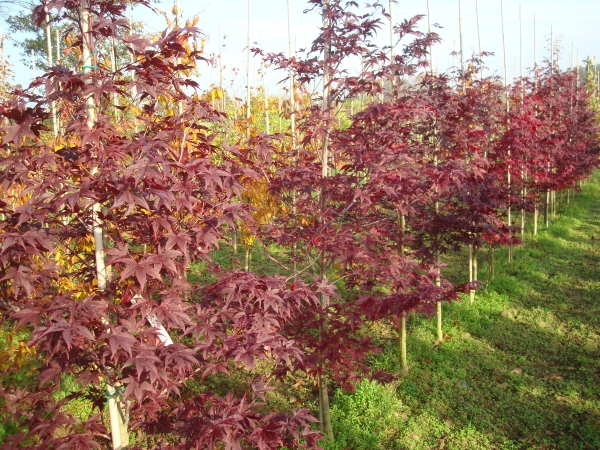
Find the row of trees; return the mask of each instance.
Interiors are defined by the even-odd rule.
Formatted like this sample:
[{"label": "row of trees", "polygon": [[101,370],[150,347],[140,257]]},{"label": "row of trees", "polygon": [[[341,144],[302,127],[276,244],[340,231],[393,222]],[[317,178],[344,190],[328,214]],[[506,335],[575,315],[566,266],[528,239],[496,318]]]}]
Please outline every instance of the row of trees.
[{"label": "row of trees", "polygon": [[[482,246],[518,245],[521,226],[514,219],[550,208],[553,193],[573,189],[597,166],[598,132],[591,92],[575,73],[555,70],[552,58],[532,76],[506,88],[495,78],[482,78],[479,58],[454,76],[433,74],[428,65],[429,51],[439,37],[417,31],[419,17],[392,26],[393,45],[379,49],[374,42],[377,31],[387,25],[387,13],[380,4],[362,7],[335,0],[311,0],[310,7],[322,15],[324,25],[305,59],[255,52],[291,76],[286,132],[264,133],[248,109],[245,120],[226,117],[187,75],[206,58],[199,43],[203,35],[192,26],[171,27],[153,41],[131,32],[124,13],[129,3],[120,0],[67,2],[50,0],[34,9],[34,21],[72,21],[74,53],[82,55],[77,72],[57,64],[26,89],[17,89],[0,106],[0,193],[0,281],[2,326],[26,329],[37,355],[21,362],[35,369],[27,383],[12,375],[23,369],[13,364],[0,382],[0,418],[12,431],[4,447],[117,448],[318,448],[319,439],[333,439],[328,397],[332,384],[350,389],[359,377],[390,378],[367,367],[366,357],[377,350],[365,327],[376,320],[391,324],[399,332],[402,364],[406,368],[405,323],[407,311],[438,312],[438,341],[442,341],[442,303],[478,285],[453,286],[440,273],[445,254],[467,244],[474,269]],[[314,381],[320,418],[313,418],[306,407],[287,412],[271,412],[265,399],[275,379],[288,384],[292,377]],[[210,258],[220,246],[234,245],[240,235],[246,246],[259,246],[281,271],[264,277],[250,271],[227,271]],[[111,40],[134,56],[121,68],[103,66],[101,44]],[[188,281],[191,262],[204,261],[207,282]],[[361,58],[364,69],[355,76],[343,70],[350,58]],[[323,86],[318,98],[301,95],[317,84]],[[65,381],[74,386],[65,397],[56,395]],[[52,109],[59,111],[59,126],[52,132]],[[228,392],[225,374],[240,381]],[[83,413],[72,406],[83,403],[91,407]]]}]

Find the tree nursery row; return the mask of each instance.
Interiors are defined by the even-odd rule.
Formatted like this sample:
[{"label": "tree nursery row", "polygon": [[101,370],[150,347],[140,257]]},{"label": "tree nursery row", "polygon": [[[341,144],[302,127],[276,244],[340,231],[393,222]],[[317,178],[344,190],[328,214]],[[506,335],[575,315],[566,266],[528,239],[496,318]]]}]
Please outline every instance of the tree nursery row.
[{"label": "tree nursery row", "polygon": [[[323,24],[310,49],[298,55],[271,54],[255,48],[256,57],[285,73],[286,101],[258,94],[238,111],[230,93],[219,89],[201,93],[193,71],[213,63],[203,51],[201,30],[178,21],[156,37],[131,33],[126,8],[149,6],[145,0],[47,0],[32,12],[36,25],[69,24],[70,54],[79,57],[77,68],[57,62],[27,88],[7,88],[0,106],[0,314],[3,340],[0,415],[5,432],[3,448],[317,449],[322,441],[334,440],[329,405],[332,388],[351,389],[361,377],[387,382],[391,375],[371,369],[366,358],[379,350],[367,331],[372,323],[388,324],[399,337],[399,356],[406,371],[405,322],[408,311],[431,315],[443,340],[442,306],[448,301],[472,298],[478,288],[477,259],[485,249],[491,259],[499,246],[519,246],[527,223],[535,230],[548,224],[558,201],[569,201],[598,164],[597,88],[590,70],[561,71],[555,64],[558,48],[526,78],[507,84],[497,77],[483,75],[484,54],[476,55],[460,69],[441,75],[430,68],[429,55],[439,36],[419,31],[419,16],[392,26],[392,45],[377,47],[377,35],[387,34],[390,19],[381,3],[363,6],[336,0],[310,0],[308,13],[322,15]],[[440,274],[447,254],[468,247],[472,282],[456,287]],[[269,402],[274,391],[287,392],[302,385],[314,402],[276,412]],[[110,40],[132,58],[120,68],[105,64]],[[253,250],[269,262],[269,271],[253,265]],[[348,70],[348,61],[363,62],[360,74]]]}]

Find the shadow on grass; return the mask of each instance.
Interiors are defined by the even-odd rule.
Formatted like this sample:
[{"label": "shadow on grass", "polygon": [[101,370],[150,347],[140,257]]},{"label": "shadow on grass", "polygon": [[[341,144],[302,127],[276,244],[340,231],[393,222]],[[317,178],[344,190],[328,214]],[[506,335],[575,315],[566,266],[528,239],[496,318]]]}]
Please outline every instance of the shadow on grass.
[{"label": "shadow on grass", "polygon": [[[600,234],[600,204],[597,185],[589,185],[584,191],[581,199],[568,206],[550,227],[515,250],[513,264],[499,263],[496,270],[497,277],[489,283],[488,292],[478,292],[474,306],[465,301],[444,306],[444,330],[448,337],[442,345],[434,345],[435,322],[422,317],[410,318],[408,347],[411,370],[398,386],[398,396],[410,410],[403,432],[390,441],[385,448],[412,449],[600,449],[600,363],[598,359],[600,343]],[[383,353],[373,359],[373,365],[399,373],[397,340],[381,336]],[[449,259],[448,276],[456,281],[464,280],[465,254]],[[502,261],[506,251],[497,251],[497,260]],[[481,273],[487,270],[482,251]],[[575,211],[576,218],[568,217],[569,211]]]}]

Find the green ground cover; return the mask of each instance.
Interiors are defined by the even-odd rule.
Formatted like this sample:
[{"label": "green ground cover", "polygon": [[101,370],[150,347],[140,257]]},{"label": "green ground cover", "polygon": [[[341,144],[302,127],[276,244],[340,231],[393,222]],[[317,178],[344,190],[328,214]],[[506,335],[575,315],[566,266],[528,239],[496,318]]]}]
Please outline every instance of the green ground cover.
[{"label": "green ground cover", "polygon": [[[496,252],[496,277],[485,283],[488,289],[478,292],[473,306],[467,299],[444,306],[444,330],[447,337],[443,344],[435,345],[435,318],[410,316],[408,328],[409,375],[400,372],[397,338],[384,325],[373,330],[384,352],[372,359],[372,364],[396,374],[400,380],[386,387],[365,383],[359,385],[356,394],[335,393],[333,413],[337,442],[327,449],[436,449],[455,450],[478,449],[600,449],[600,185],[597,177],[587,185],[572,204],[562,206],[558,217],[535,238],[529,231],[525,246],[514,249],[514,262],[506,265],[506,251]],[[453,282],[465,282],[468,274],[466,252],[449,258],[446,274]],[[480,279],[486,281],[487,268],[484,253],[480,255]]]}]

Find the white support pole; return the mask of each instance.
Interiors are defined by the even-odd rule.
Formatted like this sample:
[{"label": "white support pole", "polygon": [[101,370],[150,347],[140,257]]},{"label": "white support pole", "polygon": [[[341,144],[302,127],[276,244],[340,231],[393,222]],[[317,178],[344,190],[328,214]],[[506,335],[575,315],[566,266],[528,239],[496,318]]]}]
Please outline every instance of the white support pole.
[{"label": "white support pole", "polygon": [[262,75],[263,93],[264,97],[265,119],[265,125],[266,135],[270,134],[270,124],[268,95],[267,91],[266,74],[267,66],[265,62],[262,68]]},{"label": "white support pole", "polygon": [[[289,91],[290,111],[291,109],[290,120],[290,129],[292,137],[292,145],[294,148],[295,144],[295,98],[294,94],[295,86],[295,73],[291,67],[289,76],[290,82]],[[288,0],[287,4],[288,6],[288,46],[289,58],[293,57],[292,56],[292,49],[291,26],[291,0]]]},{"label": "white support pole", "polygon": [[250,138],[250,130],[251,108],[251,87],[250,78],[252,73],[251,70],[251,0],[248,0],[247,34],[247,83],[246,90],[247,88],[246,97],[246,118],[247,122],[246,127],[246,137],[248,141]]},{"label": "white support pole", "polygon": [[[478,4],[478,0],[476,0],[476,14],[477,26],[478,38],[479,54],[479,58],[482,58],[482,51],[483,53],[482,46],[481,31],[480,24],[480,20]],[[480,78],[482,81],[483,77],[483,65],[481,67],[480,74]]]},{"label": "white support pole", "polygon": [[[114,37],[110,37],[110,42],[111,47],[110,54],[111,70],[113,78],[117,70],[116,66],[116,62],[115,45]],[[113,105],[114,111],[115,121],[118,121],[118,111],[119,102],[117,93],[113,93],[112,98],[113,96]]]},{"label": "white support pole", "polygon": [[[534,13],[533,18],[533,29],[534,37],[533,35],[534,49],[534,69],[535,85],[535,89],[537,89],[538,83],[538,79],[537,58],[537,41],[536,22],[536,18]],[[536,224],[537,226],[537,221]]]},{"label": "white support pole", "polygon": [[[465,66],[464,54],[463,35],[463,31],[462,8],[462,0],[458,0],[459,4],[459,28],[460,48],[461,68],[462,76],[464,76]],[[463,90],[464,88],[464,82],[463,84]]]},{"label": "white support pole", "polygon": [[[520,77],[522,80],[524,76],[523,57],[523,43],[522,22],[522,6],[523,5],[519,4],[519,32],[520,48],[519,52],[520,58]],[[523,88],[523,81],[521,81],[521,85]]]},{"label": "white support pole", "polygon": [[[52,44],[51,40],[52,36],[49,22],[50,20],[48,11],[46,9],[45,20],[45,27],[47,44],[48,62],[48,68],[53,67],[52,52]],[[59,126],[56,111],[56,105],[55,101],[51,101],[51,112],[53,125],[54,137],[58,136],[59,132]],[[58,47],[58,41],[57,44]]]},{"label": "white support pole", "polygon": [[[430,0],[427,0],[427,7],[428,27],[428,33],[431,33],[431,11]],[[430,44],[429,49],[430,67],[432,75],[434,73],[433,52],[433,48]]]},{"label": "white support pole", "polygon": [[553,76],[554,72],[554,39],[553,26],[551,26],[551,73]]},{"label": "white support pole", "polygon": [[477,22],[478,38],[479,54],[481,55],[483,51],[482,48],[481,30],[480,25],[480,20],[478,4],[478,0],[476,0],[475,5],[476,3],[476,16]]},{"label": "white support pole", "polygon": [[56,42],[56,59],[57,65],[61,59],[60,56],[60,41],[59,30],[57,29],[55,30]]},{"label": "white support pole", "polygon": [[35,80],[36,76],[35,65],[35,52],[32,48],[31,52],[32,70],[32,81]]},{"label": "white support pole", "polygon": [[225,97],[223,77],[223,64],[222,55],[223,47],[222,40],[221,27],[219,27],[219,52],[218,56],[219,62],[219,86],[221,93],[221,109],[224,113],[225,109]]},{"label": "white support pole", "polygon": [[501,19],[502,29],[503,49],[504,71],[504,85],[506,93],[506,104],[507,112],[509,107],[508,98],[508,89],[507,91],[508,85],[507,58],[506,43],[506,39],[504,23],[504,2],[505,1],[501,0]]},{"label": "white support pole", "polygon": [[5,37],[3,33],[2,27],[0,24],[0,84],[0,93],[5,89],[6,75],[5,61],[4,48],[4,41]]},{"label": "white support pole", "polygon": [[[389,0],[390,28],[389,27],[390,41],[390,64],[395,64],[394,44],[394,32],[393,9],[393,0]],[[396,96],[395,95],[396,76],[396,70],[393,70],[390,76],[392,97]]]},{"label": "white support pole", "polygon": [[[506,112],[509,113],[509,99],[508,84],[507,61],[506,39],[504,19],[504,2],[505,1],[501,0],[501,12],[502,32],[503,44],[504,66],[504,81],[506,101]],[[508,191],[509,193],[507,201],[507,225],[510,226],[512,225],[511,209],[510,200],[511,178],[510,167],[509,165],[507,172],[507,177]],[[512,247],[513,246],[509,245],[508,252],[508,262],[512,262]],[[506,156],[510,159],[511,155],[509,150]]]}]

